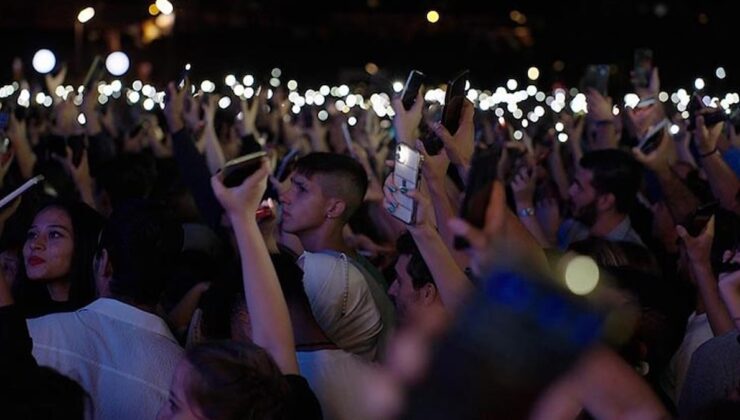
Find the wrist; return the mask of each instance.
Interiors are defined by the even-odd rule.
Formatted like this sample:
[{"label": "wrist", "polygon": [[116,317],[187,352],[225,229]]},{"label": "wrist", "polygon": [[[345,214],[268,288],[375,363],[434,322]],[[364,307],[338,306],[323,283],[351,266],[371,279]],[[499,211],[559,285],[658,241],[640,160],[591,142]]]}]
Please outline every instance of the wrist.
[{"label": "wrist", "polygon": [[428,223],[421,223],[421,224],[409,226],[409,232],[414,238],[427,240],[436,236],[437,234],[435,227]]},{"label": "wrist", "polygon": [[702,159],[710,157],[714,155],[719,155],[719,150],[717,146],[714,147],[714,148],[708,151],[705,151],[699,150],[699,157]]}]

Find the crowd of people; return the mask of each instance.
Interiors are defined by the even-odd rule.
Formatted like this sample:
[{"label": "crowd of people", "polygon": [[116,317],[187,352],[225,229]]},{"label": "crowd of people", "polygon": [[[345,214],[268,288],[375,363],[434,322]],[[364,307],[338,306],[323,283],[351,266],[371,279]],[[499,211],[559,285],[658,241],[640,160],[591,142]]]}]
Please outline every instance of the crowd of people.
[{"label": "crowd of people", "polygon": [[[61,77],[47,76],[45,87],[36,89],[19,79],[15,95],[5,95],[0,110],[7,117],[0,173],[3,197],[38,174],[44,180],[0,209],[0,394],[2,418],[181,419],[590,418],[737,418],[740,408],[740,128],[734,119],[714,118],[721,105],[707,103],[687,116],[662,99],[656,68],[648,86],[638,90],[640,103],[624,106],[594,89],[585,90],[587,113],[561,107],[525,125],[502,105],[484,110],[464,101],[454,133],[439,122],[440,106],[421,90],[408,108],[397,96],[384,119],[369,104],[352,108],[327,95],[325,107],[307,106],[296,113],[285,88],[261,89],[249,100],[234,97],[223,107],[220,95],[191,88],[188,78],[168,84],[161,106],[144,106],[124,94],[101,103],[98,88],[71,94]],[[224,186],[224,166],[237,157],[263,151],[256,170],[237,186]],[[421,155],[419,183],[399,183],[395,176],[399,144]],[[481,220],[461,216],[471,195],[482,193],[483,201],[471,201]],[[408,202],[413,202],[410,223],[397,215]],[[486,172],[494,174],[475,192],[471,187]]]}]

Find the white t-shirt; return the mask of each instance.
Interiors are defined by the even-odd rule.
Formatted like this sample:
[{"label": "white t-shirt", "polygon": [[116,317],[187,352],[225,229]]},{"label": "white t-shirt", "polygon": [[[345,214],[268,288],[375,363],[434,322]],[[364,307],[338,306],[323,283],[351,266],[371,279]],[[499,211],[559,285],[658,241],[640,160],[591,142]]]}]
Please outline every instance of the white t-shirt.
[{"label": "white t-shirt", "polygon": [[694,311],[689,317],[685,334],[682,343],[672,358],[667,369],[662,376],[661,381],[661,385],[663,389],[667,394],[676,404],[678,403],[691,360],[693,354],[700,346],[714,337],[706,313],[698,315]]},{"label": "white t-shirt", "polygon": [[338,256],[321,253],[304,252],[298,259],[298,264],[304,271],[303,284],[313,314],[318,324],[333,343],[345,350],[360,356],[365,360],[372,361],[376,355],[379,338],[383,328],[380,312],[375,303],[364,276],[343,254]]},{"label": "white t-shirt", "polygon": [[358,356],[340,349],[296,352],[301,375],[306,379],[319,400],[324,417],[327,420],[360,419],[364,397],[360,382],[370,365]]},{"label": "white t-shirt", "polygon": [[154,419],[161,406],[167,399],[173,374],[183,352],[163,320],[155,315],[113,299],[100,299],[75,312],[54,314],[26,321],[33,341],[33,354],[39,365],[51,367],[74,380],[87,392],[92,401],[92,412],[87,413],[86,418],[99,419]]}]

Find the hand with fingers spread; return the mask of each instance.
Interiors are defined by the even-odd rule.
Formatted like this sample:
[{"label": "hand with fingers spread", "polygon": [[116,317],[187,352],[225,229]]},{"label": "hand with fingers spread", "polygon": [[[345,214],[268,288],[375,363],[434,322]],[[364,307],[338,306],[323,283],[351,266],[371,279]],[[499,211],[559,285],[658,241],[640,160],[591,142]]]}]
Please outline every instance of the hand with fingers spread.
[{"label": "hand with fingers spread", "polygon": [[440,123],[435,124],[431,127],[435,134],[444,142],[444,147],[451,162],[455,165],[461,168],[467,168],[471,162],[474,150],[474,137],[475,133],[474,120],[474,106],[469,100],[464,101],[459,123],[459,127],[456,133],[452,134]]},{"label": "hand with fingers spread", "polygon": [[397,140],[413,147],[414,141],[418,136],[417,134],[419,125],[422,119],[422,111],[424,106],[424,102],[421,89],[420,89],[415,102],[411,109],[407,110],[403,105],[400,97],[393,98],[392,106],[395,113],[393,123],[396,134]]}]

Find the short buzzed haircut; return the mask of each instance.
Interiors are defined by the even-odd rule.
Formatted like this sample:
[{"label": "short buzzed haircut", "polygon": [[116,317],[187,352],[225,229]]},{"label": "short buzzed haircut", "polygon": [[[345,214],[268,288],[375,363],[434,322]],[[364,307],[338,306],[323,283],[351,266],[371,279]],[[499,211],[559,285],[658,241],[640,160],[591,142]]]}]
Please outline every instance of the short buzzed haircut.
[{"label": "short buzzed haircut", "polygon": [[307,155],[296,162],[295,172],[311,179],[315,174],[323,177],[322,191],[325,195],[335,198],[340,198],[346,203],[347,207],[341,218],[346,222],[359,209],[364,199],[368,186],[367,174],[360,163],[348,156],[333,153],[318,152]]}]

